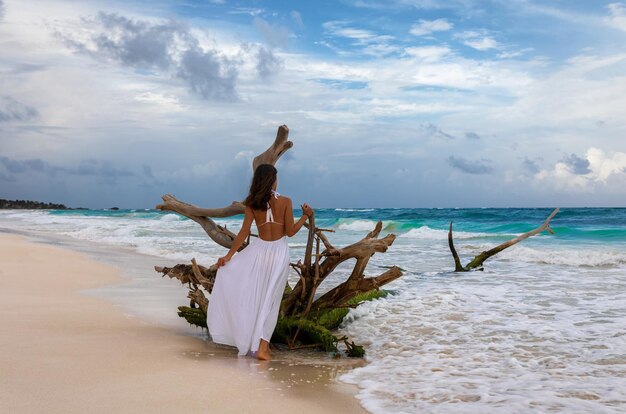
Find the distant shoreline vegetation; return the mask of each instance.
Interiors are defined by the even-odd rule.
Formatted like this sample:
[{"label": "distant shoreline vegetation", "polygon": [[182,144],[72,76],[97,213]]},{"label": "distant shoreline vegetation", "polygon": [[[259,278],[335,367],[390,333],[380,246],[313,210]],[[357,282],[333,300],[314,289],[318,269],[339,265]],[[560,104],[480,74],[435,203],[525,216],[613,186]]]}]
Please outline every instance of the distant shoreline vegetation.
[{"label": "distant shoreline vegetation", "polygon": [[48,209],[69,210],[71,209],[62,204],[47,203],[29,200],[10,200],[0,199],[0,209]]}]

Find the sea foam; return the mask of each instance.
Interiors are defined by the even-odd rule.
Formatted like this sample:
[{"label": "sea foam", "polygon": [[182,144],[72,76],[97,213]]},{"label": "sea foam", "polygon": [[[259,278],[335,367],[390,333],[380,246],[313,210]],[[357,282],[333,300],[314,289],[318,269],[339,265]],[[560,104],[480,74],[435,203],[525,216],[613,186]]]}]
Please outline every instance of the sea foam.
[{"label": "sea foam", "polygon": [[[442,240],[447,240],[448,236],[448,230],[434,229],[427,226],[421,226],[421,227],[409,230],[409,231],[400,235],[400,237],[408,238]],[[494,237],[494,234],[474,232],[454,231],[453,235],[455,239],[466,239],[490,237]]]}]

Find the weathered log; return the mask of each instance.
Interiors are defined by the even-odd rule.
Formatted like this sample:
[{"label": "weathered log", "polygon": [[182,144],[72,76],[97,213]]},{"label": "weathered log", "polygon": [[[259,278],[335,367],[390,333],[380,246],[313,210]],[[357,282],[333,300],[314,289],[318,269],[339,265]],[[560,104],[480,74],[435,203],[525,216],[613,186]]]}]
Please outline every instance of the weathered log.
[{"label": "weathered log", "polygon": [[346,302],[359,294],[368,292],[373,290],[377,290],[382,286],[402,276],[402,272],[399,267],[395,266],[380,275],[376,277],[372,277],[368,278],[360,277],[353,279],[352,276],[345,282],[332,289],[316,300],[314,304],[318,310],[337,306]]},{"label": "weathered log", "polygon": [[[386,295],[378,288],[402,276],[401,268],[394,266],[377,277],[365,277],[364,273],[371,257],[376,253],[385,252],[395,239],[395,235],[391,234],[379,239],[383,222],[378,222],[375,228],[359,241],[343,248],[335,248],[324,233],[333,230],[317,228],[313,217],[307,226],[308,234],[304,258],[291,266],[298,274],[300,278],[295,287],[286,286],[274,339],[280,339],[293,349],[313,345],[328,351],[335,350],[338,343],[343,341],[350,356],[363,356],[365,350],[344,338],[336,338],[329,330],[337,327],[350,308],[358,306],[362,301]],[[206,328],[206,312],[209,301],[202,290],[211,293],[217,270],[215,265],[209,268],[198,266],[193,258],[191,265],[177,265],[172,268],[154,267],[157,271],[188,285],[190,291],[188,296],[191,301],[191,307],[179,306],[179,315],[192,324]],[[213,221],[215,217],[228,217],[244,213],[245,207],[240,201],[223,208],[202,208],[183,202],[170,195],[163,195],[163,202],[155,208],[165,211],[173,211],[199,223],[210,238],[223,247],[230,248],[236,235]],[[274,164],[294,144],[287,140],[289,132],[288,126],[282,125],[278,129],[274,142],[266,151],[254,158],[252,165],[254,170],[260,164]],[[342,263],[351,259],[356,259],[354,268],[347,280],[317,299],[316,292],[321,283]],[[326,248],[320,253],[320,243]]]},{"label": "weathered log", "polygon": [[[162,196],[164,203],[156,206],[156,209],[161,210],[173,211],[198,223],[205,231],[210,238],[218,244],[229,249],[236,235],[228,230],[224,227],[217,224],[208,216],[204,215],[195,215],[199,213],[204,214],[211,210],[218,212],[218,217],[228,217],[226,214],[234,215],[241,214],[246,210],[240,202],[242,209],[235,201],[228,207],[217,209],[202,209],[190,204],[181,201],[172,195],[167,194]],[[240,250],[244,248],[246,244],[244,243]]]},{"label": "weathered log", "polygon": [[452,220],[450,223],[448,238],[449,247],[455,263],[455,272],[465,272],[482,267],[483,263],[489,258],[509,247],[513,246],[521,241],[547,230],[551,234],[555,234],[550,227],[550,221],[558,212],[560,208],[556,208],[543,223],[543,224],[535,229],[507,241],[489,250],[482,252],[466,265],[462,265],[459,257],[453,243]]}]

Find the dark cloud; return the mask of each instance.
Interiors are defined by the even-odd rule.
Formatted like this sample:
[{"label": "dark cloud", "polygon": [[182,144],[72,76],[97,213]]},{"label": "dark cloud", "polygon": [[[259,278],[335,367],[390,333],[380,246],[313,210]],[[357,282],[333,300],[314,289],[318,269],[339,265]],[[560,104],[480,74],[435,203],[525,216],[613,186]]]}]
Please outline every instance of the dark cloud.
[{"label": "dark cloud", "polygon": [[489,174],[493,172],[493,168],[484,162],[490,162],[489,160],[471,161],[461,157],[450,156],[447,160],[452,167],[469,174]]},{"label": "dark cloud", "polygon": [[233,61],[224,56],[216,50],[205,50],[201,48],[198,41],[184,24],[174,21],[163,23],[155,23],[131,19],[117,14],[100,12],[96,17],[84,20],[86,24],[96,29],[90,40],[86,41],[58,31],[57,35],[71,48],[78,52],[98,59],[105,58],[119,62],[127,66],[140,69],[155,69],[170,73],[174,76],[185,81],[191,90],[206,99],[232,100],[237,98],[236,83],[238,74],[237,65],[241,63]]},{"label": "dark cloud", "polygon": [[108,56],[130,66],[168,68],[172,63],[171,50],[177,40],[187,41],[189,37],[188,29],[183,25],[174,21],[169,21],[165,23],[155,24],[142,21],[132,20],[116,14],[100,12],[95,20],[101,25],[104,31],[93,38],[99,54]]},{"label": "dark cloud", "polygon": [[590,164],[588,160],[579,157],[575,154],[571,154],[570,156],[566,156],[561,160],[568,168],[573,174],[582,175],[587,174],[591,172],[590,167],[589,169]]},{"label": "dark cloud", "polygon": [[41,172],[45,170],[50,170],[53,168],[44,161],[40,159],[19,160],[15,160],[5,157],[0,157],[0,162],[6,169],[8,171],[12,173],[22,173],[28,171],[34,171]]},{"label": "dark cloud", "polygon": [[30,121],[37,118],[39,115],[38,111],[34,108],[23,104],[7,96],[0,96],[0,122],[19,121]]},{"label": "dark cloud", "polygon": [[257,55],[257,63],[256,67],[260,77],[263,79],[266,79],[277,73],[282,67],[282,61],[274,54],[273,50],[263,47],[259,47]]},{"label": "dark cloud", "polygon": [[57,172],[62,171],[63,168],[53,166],[45,161],[40,159],[15,160],[4,156],[0,156],[0,166],[4,167],[4,173],[0,168],[0,173],[4,176],[1,178],[5,181],[14,182],[16,181],[16,175],[33,172],[40,174],[45,174],[49,176],[55,176]]},{"label": "dark cloud", "polygon": [[17,181],[15,176],[10,174],[5,174],[7,173],[0,172],[0,181],[9,182],[9,183],[13,183]]},{"label": "dark cloud", "polygon": [[154,177],[153,172],[151,166],[147,165],[148,164],[143,164],[142,167],[142,172],[144,176],[148,178],[152,178]]},{"label": "dark cloud", "polygon": [[16,63],[11,66],[13,67],[8,67],[0,69],[0,74],[5,75],[13,75],[27,73],[31,72],[40,71],[46,68],[46,66],[40,64],[20,63]]},{"label": "dark cloud", "polygon": [[200,94],[203,98],[208,99],[235,100],[237,97],[236,90],[237,70],[235,65],[222,57],[216,52],[212,51],[202,51],[198,46],[188,50],[183,54],[178,71],[176,76],[186,81],[192,91]]},{"label": "dark cloud", "polygon": [[523,162],[522,163],[523,167],[530,173],[534,175],[535,174],[537,174],[540,170],[540,168],[537,162],[526,157],[525,157]]},{"label": "dark cloud", "polygon": [[470,139],[479,140],[480,138],[480,137],[477,133],[473,132],[466,132],[465,135],[466,138]]},{"label": "dark cloud", "polygon": [[445,132],[441,129],[435,125],[431,123],[426,123],[428,124],[423,125],[423,129],[425,130],[426,134],[432,137],[451,139],[455,139],[456,138],[452,135]]},{"label": "dark cloud", "polygon": [[87,160],[81,161],[77,167],[63,167],[53,165],[42,159],[34,159],[18,160],[9,158],[4,156],[0,156],[0,165],[9,173],[16,174],[20,174],[32,172],[41,173],[53,176],[58,173],[62,173],[79,176],[95,176],[107,178],[125,177],[134,176],[135,173],[126,169],[116,167],[111,163],[107,161],[93,160]]},{"label": "dark cloud", "polygon": [[76,175],[89,176],[121,177],[127,177],[135,175],[133,172],[125,169],[120,169],[116,167],[108,161],[92,160],[83,160],[78,166],[78,167],[66,169],[68,173]]}]

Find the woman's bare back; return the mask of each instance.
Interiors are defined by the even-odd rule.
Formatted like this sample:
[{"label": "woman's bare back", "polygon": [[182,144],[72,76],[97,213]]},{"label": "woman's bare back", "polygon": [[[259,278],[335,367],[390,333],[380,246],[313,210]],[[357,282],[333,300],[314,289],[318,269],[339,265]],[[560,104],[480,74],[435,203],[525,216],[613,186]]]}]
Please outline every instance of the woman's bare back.
[{"label": "woman's bare back", "polygon": [[291,205],[290,199],[286,197],[281,196],[277,198],[272,197],[269,202],[271,208],[267,211],[257,210],[253,210],[254,220],[258,230],[259,236],[262,240],[269,241],[276,241],[287,235],[286,228],[286,224],[289,224],[289,219],[291,219],[291,225],[293,225],[293,213],[289,214],[286,214]]}]

